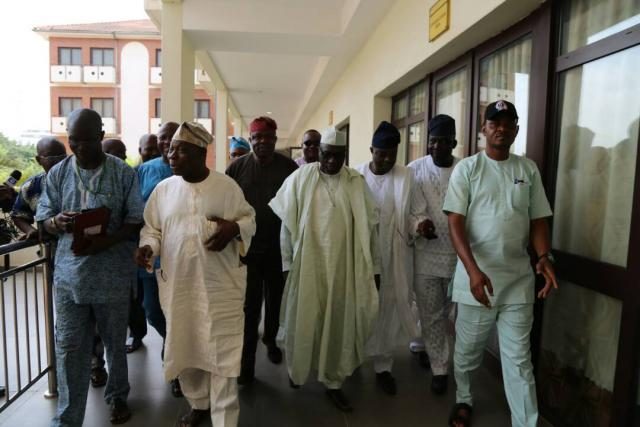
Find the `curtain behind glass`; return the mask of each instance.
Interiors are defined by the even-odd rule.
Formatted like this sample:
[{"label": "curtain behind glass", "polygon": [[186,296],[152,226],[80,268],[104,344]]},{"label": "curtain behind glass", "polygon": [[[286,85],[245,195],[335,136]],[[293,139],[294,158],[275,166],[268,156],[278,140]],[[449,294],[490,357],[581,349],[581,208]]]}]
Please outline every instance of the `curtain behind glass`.
[{"label": "curtain behind glass", "polygon": [[465,151],[464,145],[467,141],[466,128],[466,116],[468,101],[467,97],[468,81],[468,75],[465,67],[438,81],[436,85],[436,101],[435,114],[446,114],[454,118],[456,122],[456,133],[457,145],[453,152],[456,157],[460,158],[464,157]]},{"label": "curtain behind glass", "polygon": [[566,53],[595,42],[632,26],[640,23],[640,0],[573,0],[566,3],[563,13],[563,19],[561,43],[561,53]]},{"label": "curtain behind glass", "polygon": [[520,129],[515,141],[511,148],[511,152],[522,155],[526,153],[526,141],[528,117],[529,95],[529,82],[531,66],[531,58],[532,40],[530,34],[510,45],[498,50],[480,61],[479,115],[478,128],[478,150],[482,150],[486,145],[486,141],[481,131],[481,126],[484,120],[484,111],[487,105],[501,99],[508,101],[514,104],[518,112]]},{"label": "curtain behind glass", "polygon": [[638,122],[640,115],[640,45],[570,70],[561,75],[561,109],[560,142],[556,189],[553,241],[554,248],[600,261],[626,267],[628,254],[638,138]]}]

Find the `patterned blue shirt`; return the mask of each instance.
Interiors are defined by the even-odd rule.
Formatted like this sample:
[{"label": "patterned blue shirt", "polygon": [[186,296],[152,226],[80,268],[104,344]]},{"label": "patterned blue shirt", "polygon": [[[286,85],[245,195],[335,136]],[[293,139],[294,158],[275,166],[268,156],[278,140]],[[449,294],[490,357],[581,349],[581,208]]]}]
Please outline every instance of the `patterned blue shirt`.
[{"label": "patterned blue shirt", "polygon": [[[135,171],[120,159],[106,154],[106,160],[100,168],[93,170],[85,170],[77,167],[75,156],[69,157],[52,168],[48,174],[45,188],[39,201],[36,217],[36,221],[44,221],[64,211],[78,211],[106,206],[111,210],[110,220],[107,228],[107,234],[115,233],[124,224],[141,224],[144,206],[142,201]],[[121,242],[98,254],[86,256],[75,256],[70,248],[74,237],[70,232],[59,235],[55,260],[54,287],[71,291],[75,304],[127,302],[129,298],[131,286],[135,283],[136,269],[132,256],[135,243],[129,240]]]},{"label": "patterned blue shirt", "polygon": [[43,172],[30,178],[24,182],[19,191],[17,197],[10,215],[13,218],[21,218],[33,224],[39,198],[43,190],[43,187],[46,180],[46,174]]}]

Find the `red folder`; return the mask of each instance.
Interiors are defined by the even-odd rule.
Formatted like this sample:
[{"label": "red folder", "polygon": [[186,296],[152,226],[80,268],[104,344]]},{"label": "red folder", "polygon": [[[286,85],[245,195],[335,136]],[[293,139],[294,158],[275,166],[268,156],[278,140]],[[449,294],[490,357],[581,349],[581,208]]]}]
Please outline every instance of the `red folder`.
[{"label": "red folder", "polygon": [[75,252],[84,250],[89,244],[89,240],[85,237],[90,236],[102,236],[106,234],[108,224],[110,217],[110,209],[106,207],[102,207],[98,208],[85,210],[73,217],[73,235],[74,237],[71,248]]}]

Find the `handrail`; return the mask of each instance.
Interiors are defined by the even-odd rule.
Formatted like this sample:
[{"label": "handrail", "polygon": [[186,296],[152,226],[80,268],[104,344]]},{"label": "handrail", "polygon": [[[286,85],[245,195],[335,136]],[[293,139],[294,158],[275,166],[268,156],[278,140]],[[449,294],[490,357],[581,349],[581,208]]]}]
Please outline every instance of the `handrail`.
[{"label": "handrail", "polygon": [[[4,268],[0,270],[0,319],[3,325],[0,329],[0,345],[2,349],[3,362],[0,368],[0,373],[3,377],[0,386],[5,386],[5,394],[0,401],[0,413],[14,402],[44,375],[48,375],[48,388],[45,394],[47,398],[57,396],[57,382],[55,360],[55,352],[52,281],[53,240],[42,242],[35,239],[0,245],[0,256],[4,256]],[[38,256],[21,265],[12,266],[11,255],[17,251],[39,245],[43,251]],[[42,337],[44,337],[44,344],[46,367],[42,364]],[[7,331],[9,327],[12,331],[10,340]],[[35,329],[35,340],[31,335]]]}]

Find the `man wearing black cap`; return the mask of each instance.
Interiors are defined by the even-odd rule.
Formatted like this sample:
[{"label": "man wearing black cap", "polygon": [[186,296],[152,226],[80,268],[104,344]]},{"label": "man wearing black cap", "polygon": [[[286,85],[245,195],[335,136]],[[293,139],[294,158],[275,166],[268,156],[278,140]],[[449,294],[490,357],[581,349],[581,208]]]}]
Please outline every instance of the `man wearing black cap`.
[{"label": "man wearing black cap", "polygon": [[535,384],[530,354],[530,333],[533,320],[534,278],[527,249],[529,243],[537,256],[536,273],[544,277],[546,286],[537,294],[538,298],[545,298],[553,288],[557,288],[550,250],[549,230],[546,218],[552,215],[537,166],[533,161],[509,152],[518,132],[518,117],[514,104],[501,100],[488,105],[482,130],[487,142],[485,151],[460,161],[452,173],[443,209],[447,214],[452,241],[459,258],[454,276],[453,299],[458,305],[454,359],[454,372],[457,386],[456,403],[451,414],[450,425],[459,426],[469,425],[473,405],[470,384],[471,373],[480,365],[484,348],[492,327],[497,326],[504,384],[514,426],[536,426],[538,415]]},{"label": "man wearing black cap", "polygon": [[413,254],[409,244],[409,217],[412,189],[412,171],[396,163],[400,134],[396,127],[383,120],[374,133],[370,150],[372,154],[372,161],[360,165],[355,168],[363,175],[379,210],[379,228],[378,251],[381,268],[381,277],[379,293],[379,314],[366,348],[367,353],[374,358],[374,369],[376,373],[376,383],[389,395],[396,395],[396,384],[391,372],[393,362],[392,351],[399,345],[406,345],[410,338],[416,335],[416,323],[409,304],[409,294],[413,278]]},{"label": "man wearing black cap", "polygon": [[449,340],[447,335],[447,321],[451,304],[448,295],[448,287],[454,272],[456,260],[456,254],[450,239],[446,215],[442,211],[442,207],[452,171],[459,160],[451,154],[457,144],[456,137],[455,120],[450,116],[441,114],[434,117],[429,121],[427,147],[428,155],[412,162],[407,166],[414,171],[415,187],[412,204],[412,225],[411,229],[415,242],[414,257],[415,261],[414,284],[417,305],[421,323],[421,333],[430,362],[432,372],[431,391],[436,394],[442,394],[447,390],[448,369],[450,354]]}]

